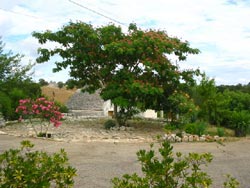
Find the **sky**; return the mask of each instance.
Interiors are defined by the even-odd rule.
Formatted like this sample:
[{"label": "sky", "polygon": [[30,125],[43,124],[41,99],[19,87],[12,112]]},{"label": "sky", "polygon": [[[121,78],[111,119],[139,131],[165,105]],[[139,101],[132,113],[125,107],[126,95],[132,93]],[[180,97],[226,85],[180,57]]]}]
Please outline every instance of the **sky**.
[{"label": "sky", "polygon": [[[169,36],[177,37],[185,41],[189,41],[191,48],[197,48],[202,52],[197,55],[190,55],[185,62],[179,62],[180,69],[193,68],[198,68],[205,73],[210,78],[215,80],[217,85],[223,85],[248,84],[250,80],[250,0],[146,0],[0,0],[0,33],[1,39],[5,44],[5,51],[11,50],[15,53],[19,53],[24,55],[22,63],[34,62],[38,56],[37,49],[41,46],[36,39],[32,36],[32,32],[37,31],[41,32],[46,30],[57,31],[70,21],[82,21],[97,26],[105,25],[112,23],[121,26],[125,32],[130,23],[135,23],[142,29],[156,29],[165,30]],[[57,73],[53,73],[52,70],[56,65],[52,61],[41,64],[37,64],[34,68],[34,80],[38,81],[41,77],[47,81],[65,81],[70,78],[67,70]]]}]

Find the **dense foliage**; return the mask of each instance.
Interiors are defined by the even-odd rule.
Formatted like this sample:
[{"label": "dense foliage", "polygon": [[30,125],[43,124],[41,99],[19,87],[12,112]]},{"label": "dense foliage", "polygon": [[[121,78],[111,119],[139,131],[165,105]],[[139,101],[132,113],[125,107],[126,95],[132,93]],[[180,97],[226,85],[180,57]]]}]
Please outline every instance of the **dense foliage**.
[{"label": "dense foliage", "polygon": [[[56,32],[48,31],[40,33],[34,31],[33,36],[38,39],[39,43],[44,44],[48,42],[55,42],[59,44],[54,49],[42,48],[38,50],[40,57],[36,60],[40,63],[48,61],[55,55],[61,56],[60,61],[55,62],[56,66],[54,70],[56,72],[69,67],[70,69],[70,76],[74,79],[69,82],[69,86],[75,85],[84,89],[84,91],[93,92],[100,89],[102,98],[106,100],[110,99],[115,106],[119,106],[120,115],[115,116],[122,121],[117,122],[124,124],[127,119],[137,112],[137,109],[144,110],[149,108],[157,110],[169,111],[169,107],[167,101],[168,97],[172,95],[174,91],[180,90],[193,84],[194,82],[193,76],[200,72],[196,70],[180,70],[177,64],[177,62],[185,60],[188,54],[195,54],[200,53],[198,49],[189,48],[189,43],[176,38],[168,36],[165,31],[155,30],[139,30],[135,24],[130,24],[128,32],[122,32],[121,28],[114,25],[105,26],[94,28],[92,25],[81,22],[71,22]],[[173,56],[177,61],[172,63]]]},{"label": "dense foliage", "polygon": [[[199,84],[194,87],[191,95],[194,100],[195,104],[200,109],[196,118],[207,122],[211,124],[225,127],[232,128],[236,131],[236,136],[245,136],[248,131],[249,131],[250,127],[250,92],[242,91],[244,89],[230,89],[235,87],[231,86],[225,87],[227,86],[221,86],[216,87],[214,80],[204,76]],[[248,88],[248,86],[242,86],[242,88]]]},{"label": "dense foliage", "polygon": [[49,155],[49,154],[43,151],[31,151],[34,145],[28,141],[22,141],[20,149],[11,149],[0,154],[0,187],[3,188],[43,188],[57,187],[60,188],[68,188],[73,187],[74,183],[73,179],[76,174],[76,169],[70,166],[68,162],[68,158],[66,153],[62,148],[60,152]]},{"label": "dense foliage", "polygon": [[41,91],[40,86],[32,81],[30,77],[29,72],[33,65],[30,64],[26,66],[21,65],[21,60],[22,56],[18,54],[14,55],[10,52],[6,53],[4,51],[4,45],[0,40],[0,111],[3,115],[5,119],[9,119],[9,120],[18,118],[17,114],[15,114],[15,109],[18,104],[18,101],[22,98],[33,98],[37,97],[41,95]]}]

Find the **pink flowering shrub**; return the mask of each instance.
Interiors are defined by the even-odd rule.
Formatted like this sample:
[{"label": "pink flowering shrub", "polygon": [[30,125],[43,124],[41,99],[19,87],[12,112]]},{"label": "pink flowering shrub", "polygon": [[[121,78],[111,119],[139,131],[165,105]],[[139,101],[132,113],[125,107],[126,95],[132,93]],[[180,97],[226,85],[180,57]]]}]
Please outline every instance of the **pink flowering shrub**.
[{"label": "pink flowering shrub", "polygon": [[60,120],[61,120],[63,116],[59,110],[59,107],[55,105],[56,104],[52,101],[47,100],[44,98],[39,98],[35,100],[27,99],[25,99],[19,100],[19,105],[16,109],[16,112],[20,114],[19,122],[20,121],[27,118],[32,125],[36,133],[37,134],[38,134],[37,130],[36,130],[32,121],[34,119],[40,119],[41,121],[41,129],[40,133],[43,133],[43,127],[46,127],[45,133],[47,133],[50,124],[54,124],[54,127],[59,127],[61,124]]}]

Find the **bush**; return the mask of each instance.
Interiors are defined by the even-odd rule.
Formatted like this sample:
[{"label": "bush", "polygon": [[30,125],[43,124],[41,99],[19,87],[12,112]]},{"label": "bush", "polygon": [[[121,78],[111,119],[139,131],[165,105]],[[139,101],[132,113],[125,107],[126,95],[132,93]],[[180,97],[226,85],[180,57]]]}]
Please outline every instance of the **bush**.
[{"label": "bush", "polygon": [[190,123],[185,126],[185,132],[191,134],[199,135],[200,136],[204,134],[207,127],[207,124],[204,122],[196,122],[194,123]]},{"label": "bush", "polygon": [[230,121],[230,125],[235,131],[235,136],[240,137],[246,136],[248,129],[249,131],[250,123],[250,116],[249,112],[245,111],[233,111],[231,115]]},{"label": "bush", "polygon": [[21,141],[21,149],[11,149],[7,151],[0,155],[0,187],[5,188],[11,187],[14,188],[41,188],[39,187],[48,188],[52,186],[52,185],[56,187],[62,187],[66,188],[73,187],[74,183],[73,177],[76,176],[76,169],[72,167],[68,164],[68,160],[66,152],[62,148],[60,152],[49,155],[45,152],[39,151],[31,151],[31,149],[34,145],[29,142],[31,141]]},{"label": "bush", "polygon": [[[48,131],[51,123],[55,126],[53,127],[59,127],[61,124],[60,120],[61,120],[63,116],[59,110],[59,108],[53,101],[49,101],[44,98],[38,98],[35,100],[25,99],[19,100],[19,105],[16,109],[16,111],[20,116],[19,121],[21,121],[24,119],[28,119],[29,124],[31,125],[37,136],[39,133],[43,133],[47,134]],[[34,124],[35,119],[36,120],[39,119],[40,121],[40,132],[38,132],[38,130]]]},{"label": "bush", "polygon": [[[173,148],[168,141],[161,142],[161,146],[158,151],[161,156],[160,160],[154,155],[158,156],[152,148],[152,144],[149,151],[144,150],[140,150],[137,154],[139,160],[142,166],[142,173],[145,175],[142,177],[135,173],[131,175],[127,174],[123,175],[121,179],[116,177],[112,179],[113,187],[116,188],[156,188],[179,188],[183,187],[189,188],[210,187],[212,184],[212,180],[210,176],[205,172],[201,171],[201,165],[206,165],[212,161],[212,155],[209,153],[197,154],[199,153],[190,153],[186,156],[183,156],[182,153],[178,153],[174,156],[173,151],[172,153]],[[239,184],[238,181],[230,176],[228,176],[228,180],[224,184],[224,188],[237,188]]]},{"label": "bush", "polygon": [[10,118],[13,112],[11,111],[13,111],[11,107],[11,99],[4,93],[0,91],[0,111],[2,114],[5,120],[7,119],[11,119]]},{"label": "bush", "polygon": [[55,105],[59,107],[59,111],[62,113],[68,113],[69,111],[68,107],[65,105],[57,101],[55,101]]},{"label": "bush", "polygon": [[111,129],[111,128],[116,126],[116,122],[115,121],[110,119],[111,120],[107,120],[104,124],[104,128],[108,130]]},{"label": "bush", "polygon": [[225,136],[225,133],[224,128],[220,127],[218,127],[217,130],[217,134],[220,138],[221,137]]}]

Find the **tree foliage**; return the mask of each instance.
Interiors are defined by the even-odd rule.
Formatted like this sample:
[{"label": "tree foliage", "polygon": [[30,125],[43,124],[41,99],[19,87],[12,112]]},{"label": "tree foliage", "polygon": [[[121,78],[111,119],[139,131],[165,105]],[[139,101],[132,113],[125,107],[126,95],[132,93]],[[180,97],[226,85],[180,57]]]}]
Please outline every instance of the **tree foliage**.
[{"label": "tree foliage", "polygon": [[46,86],[50,84],[44,79],[42,77],[40,80],[39,78],[38,84],[39,82],[40,86]]},{"label": "tree foliage", "polygon": [[15,113],[15,109],[18,105],[18,101],[22,98],[33,98],[41,95],[41,91],[40,86],[32,81],[30,77],[30,71],[33,66],[32,64],[25,65],[21,65],[21,60],[22,56],[19,54],[13,55],[12,51],[5,53],[4,50],[4,45],[2,41],[0,41],[0,110],[3,114],[5,119],[15,119],[18,117]]},{"label": "tree foliage", "polygon": [[114,25],[113,24],[96,28],[89,24],[81,22],[71,22],[55,32],[49,31],[41,32],[34,32],[33,36],[38,39],[39,43],[44,44],[50,42],[55,42],[59,45],[53,49],[43,48],[37,49],[40,55],[37,60],[40,63],[48,61],[55,55],[62,56],[61,60],[55,62],[56,66],[53,70],[56,72],[69,67],[70,69],[70,76],[75,80],[74,84],[79,87],[83,88],[84,91],[93,92],[99,89],[101,90],[101,97],[105,100],[109,99],[122,110],[126,112],[134,107],[143,110],[149,108],[157,110],[167,110],[166,100],[173,92],[193,83],[193,75],[198,74],[198,70],[180,70],[177,64],[173,63],[170,57],[174,57],[179,61],[186,60],[187,54],[197,54],[200,50],[189,47],[188,41],[182,41],[175,37],[169,37],[165,31],[157,30],[141,30],[134,24],[130,24],[127,32],[123,32],[121,28]]},{"label": "tree foliage", "polygon": [[210,79],[204,74],[200,83],[194,87],[193,86],[193,91],[191,95],[194,100],[194,102],[199,108],[198,118],[211,124],[218,125],[225,127],[232,128],[235,130],[236,136],[245,136],[250,129],[250,115],[249,117],[250,110],[249,105],[250,107],[250,93],[247,91],[248,85],[244,86],[240,85],[232,86],[216,86],[214,79]]}]

